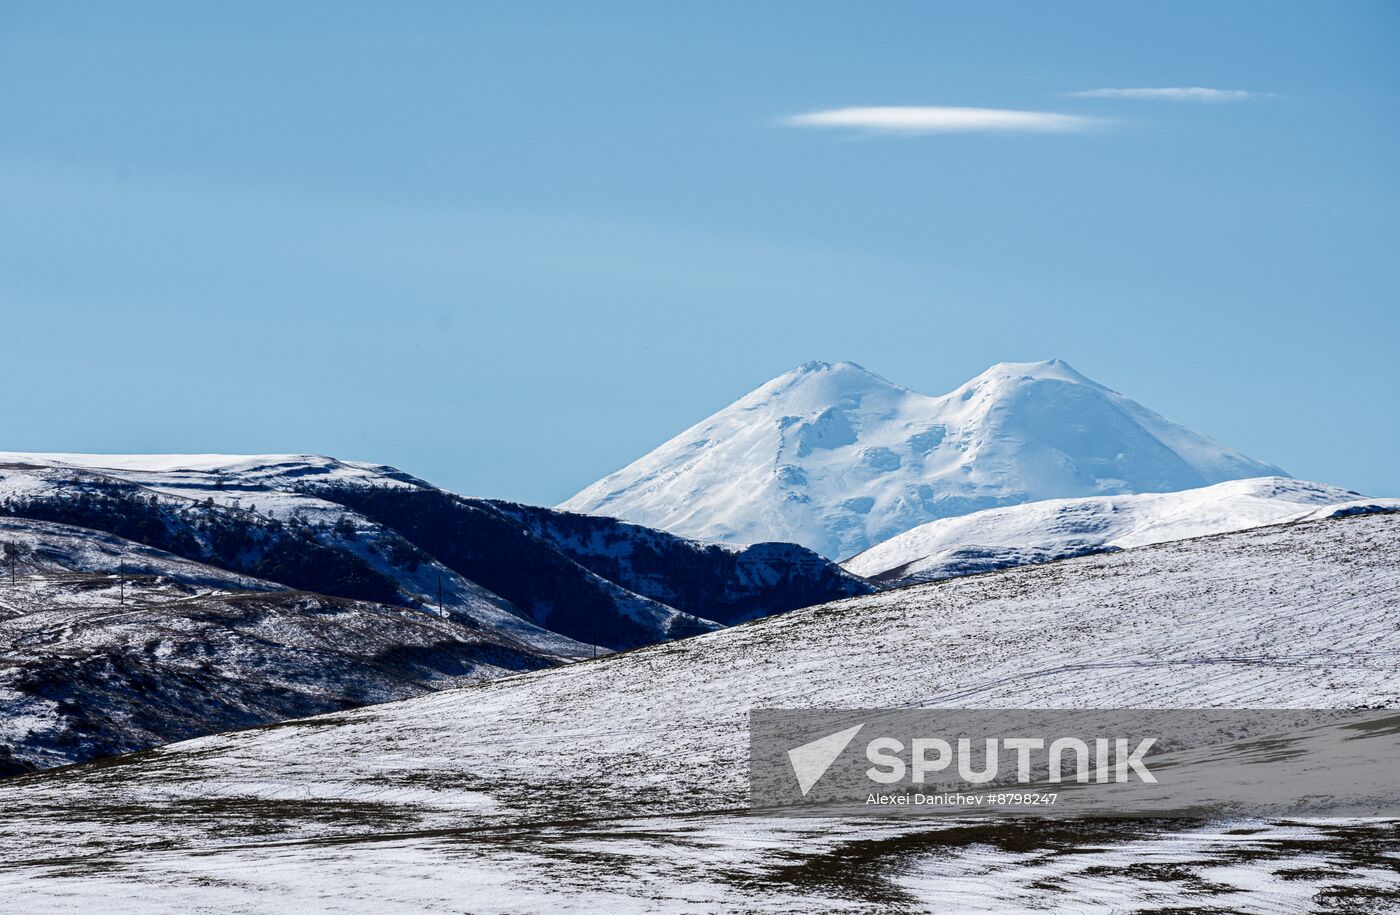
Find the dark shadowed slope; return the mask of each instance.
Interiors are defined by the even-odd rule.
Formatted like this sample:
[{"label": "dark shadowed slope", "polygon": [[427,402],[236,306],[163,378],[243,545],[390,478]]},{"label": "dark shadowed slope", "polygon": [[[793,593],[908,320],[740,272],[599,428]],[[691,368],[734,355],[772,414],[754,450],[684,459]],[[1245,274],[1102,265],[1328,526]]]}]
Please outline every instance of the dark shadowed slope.
[{"label": "dark shadowed slope", "polygon": [[317,497],[341,504],[378,524],[393,529],[451,569],[510,601],[538,625],[582,642],[614,649],[625,649],[714,630],[719,624],[682,612],[659,601],[637,594],[580,564],[517,521],[492,509],[491,505],[434,489],[339,485],[319,487],[312,491]]},{"label": "dark shadowed slope", "polygon": [[0,518],[0,538],[5,560],[0,578],[0,774],[131,751],[196,736],[394,699],[557,663],[558,659],[496,632],[419,610],[286,590],[275,584],[232,574],[91,531],[42,522]]},{"label": "dark shadowed slope", "polygon": [[594,572],[633,591],[696,616],[730,625],[841,598],[870,593],[873,589],[865,580],[846,572],[810,549],[789,543],[763,543],[742,547],[700,542],[616,519],[494,500],[481,503],[526,525],[528,530]]}]

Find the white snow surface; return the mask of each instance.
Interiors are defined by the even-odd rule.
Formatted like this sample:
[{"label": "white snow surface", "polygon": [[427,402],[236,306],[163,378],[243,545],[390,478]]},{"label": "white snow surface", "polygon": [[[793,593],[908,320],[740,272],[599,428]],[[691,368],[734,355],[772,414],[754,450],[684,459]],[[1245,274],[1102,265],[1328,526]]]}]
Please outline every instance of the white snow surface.
[{"label": "white snow surface", "polygon": [[1373,514],[1249,530],[907,588],[803,610],[689,639],[414,699],[177,744],[138,757],[0,782],[0,909],[19,911],[257,911],[292,908],[351,912],[944,912],[1206,910],[1223,905],[1238,912],[1313,912],[1324,891],[1359,910],[1381,911],[1396,898],[1397,826],[1389,822],[1054,823],[1042,837],[1033,828],[912,819],[787,820],[745,815],[747,713],[753,708],[1346,708],[1400,705],[1400,515]]},{"label": "white snow surface", "polygon": [[393,468],[366,462],[345,461],[313,454],[272,454],[250,455],[215,454],[124,454],[18,452],[0,452],[0,463],[31,463],[41,465],[63,465],[97,470],[106,469],[166,474],[176,471],[189,471],[201,473],[221,472],[244,477],[271,477],[294,470],[304,473],[309,469],[341,480],[374,478],[375,483],[383,485],[382,472]]},{"label": "white snow surface", "polygon": [[1400,511],[1400,499],[1367,499],[1350,490],[1283,477],[1264,477],[1226,482],[1181,492],[1120,495],[1038,501],[929,522],[876,545],[844,562],[845,569],[868,578],[884,577],[907,582],[952,577],[970,561],[1016,565],[1019,557],[1057,558],[1107,549],[1133,547],[1369,509]]},{"label": "white snow surface", "polygon": [[1082,375],[1060,359],[1042,362],[997,364],[949,394],[933,397],[903,388],[851,362],[810,362],[773,380],[564,502],[561,509],[615,516],[690,537],[736,543],[795,541],[833,558],[847,557],[925,522],[994,507],[1045,499],[1191,489],[1231,479],[1286,475],[1281,469],[1255,460],[1174,423]]}]

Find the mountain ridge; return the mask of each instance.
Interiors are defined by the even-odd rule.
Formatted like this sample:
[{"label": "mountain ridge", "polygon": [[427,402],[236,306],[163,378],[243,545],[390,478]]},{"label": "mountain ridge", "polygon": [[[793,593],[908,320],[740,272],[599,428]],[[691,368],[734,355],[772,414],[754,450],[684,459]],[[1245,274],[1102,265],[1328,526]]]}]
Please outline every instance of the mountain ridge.
[{"label": "mountain ridge", "polygon": [[[725,625],[672,606],[672,601],[706,607],[733,621],[870,591],[863,581],[800,547],[735,552],[623,522],[572,519],[550,509],[458,496],[389,465],[310,455],[0,453],[0,513],[92,527],[234,571],[274,580],[284,586],[349,598],[440,610],[487,629],[504,629],[542,651],[566,657],[589,657],[598,649],[624,649]],[[647,575],[614,581],[611,566],[586,557],[560,532],[582,524],[593,528],[590,537],[626,549],[647,567]]]}]

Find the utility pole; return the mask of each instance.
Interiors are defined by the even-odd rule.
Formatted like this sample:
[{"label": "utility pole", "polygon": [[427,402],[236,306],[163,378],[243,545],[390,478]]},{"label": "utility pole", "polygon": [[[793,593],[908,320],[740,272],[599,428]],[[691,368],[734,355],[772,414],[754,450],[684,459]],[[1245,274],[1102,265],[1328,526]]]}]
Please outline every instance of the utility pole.
[{"label": "utility pole", "polygon": [[119,565],[120,606],[124,606],[125,591],[124,560]]},{"label": "utility pole", "polygon": [[437,571],[437,584],[439,613],[440,617],[445,619],[447,615],[445,611],[443,600],[443,591],[441,570]]}]

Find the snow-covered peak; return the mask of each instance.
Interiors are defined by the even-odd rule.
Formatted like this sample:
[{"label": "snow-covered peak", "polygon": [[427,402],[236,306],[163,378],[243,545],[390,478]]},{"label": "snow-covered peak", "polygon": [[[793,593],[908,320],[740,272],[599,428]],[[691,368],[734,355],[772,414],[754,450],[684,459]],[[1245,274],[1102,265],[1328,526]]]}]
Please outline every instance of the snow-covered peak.
[{"label": "snow-covered peak", "polygon": [[953,393],[957,394],[966,388],[976,388],[999,381],[1044,380],[1062,381],[1102,387],[1077,371],[1064,360],[1056,358],[1031,362],[1001,362],[993,365]]},{"label": "snow-covered peak", "polygon": [[1189,489],[1231,479],[1286,474],[1176,424],[1083,375],[1060,359],[1039,362],[999,363],[948,394],[935,397],[913,392],[851,362],[809,362],[772,380],[623,469],[587,488],[560,506],[570,510],[617,516],[691,537],[737,543],[788,539],[833,557],[847,556],[927,521],[998,506],[1052,498]]},{"label": "snow-covered peak", "polygon": [[756,389],[735,404],[735,408],[752,410],[766,406],[778,407],[790,411],[820,410],[833,405],[854,406],[870,396],[896,396],[909,392],[854,362],[830,362],[811,361],[775,378]]}]

